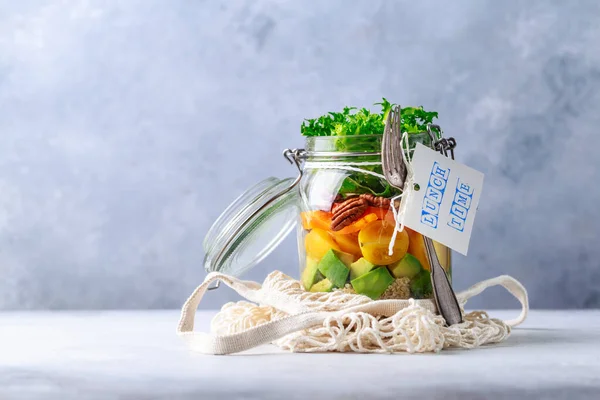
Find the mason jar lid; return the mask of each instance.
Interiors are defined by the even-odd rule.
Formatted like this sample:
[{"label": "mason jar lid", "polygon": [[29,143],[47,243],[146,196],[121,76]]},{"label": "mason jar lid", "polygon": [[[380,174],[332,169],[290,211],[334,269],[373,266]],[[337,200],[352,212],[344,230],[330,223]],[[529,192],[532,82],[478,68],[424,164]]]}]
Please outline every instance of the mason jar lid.
[{"label": "mason jar lid", "polygon": [[283,155],[291,162],[295,162],[300,172],[299,177],[282,179],[271,177],[262,181],[243,192],[235,201],[231,203],[213,224],[206,236],[203,243],[205,253],[204,266],[207,272],[217,271],[236,276],[240,276],[249,269],[253,267],[271,253],[292,230],[297,223],[297,202],[299,193],[295,186],[299,183],[301,176],[301,167],[296,154],[291,154],[295,150],[289,150]]}]

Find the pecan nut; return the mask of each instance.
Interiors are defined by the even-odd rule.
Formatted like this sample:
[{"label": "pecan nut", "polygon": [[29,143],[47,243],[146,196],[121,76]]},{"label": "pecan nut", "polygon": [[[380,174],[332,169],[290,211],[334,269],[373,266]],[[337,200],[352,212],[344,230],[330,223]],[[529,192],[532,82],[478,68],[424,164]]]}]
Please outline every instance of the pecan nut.
[{"label": "pecan nut", "polygon": [[364,213],[369,205],[368,201],[360,197],[353,197],[342,202],[333,204],[332,209],[332,216],[331,229],[334,231],[338,231],[359,219]]},{"label": "pecan nut", "polygon": [[375,207],[388,208],[390,207],[390,199],[370,194],[362,194],[358,197],[367,201],[368,204]]}]

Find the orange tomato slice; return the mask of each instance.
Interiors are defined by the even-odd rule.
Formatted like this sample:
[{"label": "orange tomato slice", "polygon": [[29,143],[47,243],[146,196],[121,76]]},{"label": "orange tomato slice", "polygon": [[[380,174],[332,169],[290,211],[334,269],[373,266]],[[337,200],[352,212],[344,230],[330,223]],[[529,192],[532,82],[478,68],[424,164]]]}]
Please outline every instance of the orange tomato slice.
[{"label": "orange tomato slice", "polygon": [[318,229],[329,230],[331,226],[332,214],[328,212],[320,210],[313,211],[306,211],[301,213],[301,219],[302,225],[305,230]]},{"label": "orange tomato slice", "polygon": [[389,208],[375,207],[371,206],[367,208],[366,214],[368,214],[372,213],[376,215],[377,215],[378,219],[383,220],[385,220],[393,223],[394,222],[394,218],[392,210]]},{"label": "orange tomato slice", "polygon": [[368,261],[376,265],[388,265],[398,261],[406,255],[409,245],[409,236],[406,230],[396,233],[395,241],[393,245],[393,251],[392,255],[388,255],[388,247],[395,230],[394,225],[384,221],[378,220],[370,223],[360,231],[358,237],[363,257]]},{"label": "orange tomato slice", "polygon": [[319,260],[331,249],[333,249],[337,251],[341,251],[341,249],[328,232],[319,228],[315,228],[306,234],[304,241],[305,247],[306,252],[309,257]]},{"label": "orange tomato slice", "polygon": [[421,264],[424,269],[429,270],[430,267],[426,253],[426,251],[423,236],[419,233],[405,226],[404,230],[406,230],[408,234],[409,238],[409,243],[408,252],[417,258]]},{"label": "orange tomato slice", "polygon": [[333,238],[343,252],[348,253],[359,259],[362,255],[358,240],[358,233],[345,234],[341,234],[337,232],[332,232]]},{"label": "orange tomato slice", "polygon": [[369,223],[378,219],[377,215],[374,213],[366,213],[365,215],[356,221],[349,225],[336,232],[336,233],[341,234],[347,234],[354,233],[359,231]]}]

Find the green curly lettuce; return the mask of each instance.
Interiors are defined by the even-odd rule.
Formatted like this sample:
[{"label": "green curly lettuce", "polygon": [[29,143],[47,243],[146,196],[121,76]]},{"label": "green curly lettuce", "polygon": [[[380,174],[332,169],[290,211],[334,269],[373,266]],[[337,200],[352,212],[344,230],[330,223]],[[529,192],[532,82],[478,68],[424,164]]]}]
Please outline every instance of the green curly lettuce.
[{"label": "green curly lettuce", "polygon": [[[331,112],[314,119],[306,119],[301,126],[301,134],[306,137],[325,136],[337,137],[335,144],[336,151],[351,151],[358,152],[370,149],[377,144],[379,139],[375,137],[357,141],[352,139],[358,135],[382,135],[389,112],[396,105],[383,98],[381,103],[374,103],[382,108],[379,112],[372,112],[366,108],[346,107],[340,112]],[[439,113],[426,111],[421,107],[407,107],[401,109],[401,131],[409,133],[409,146],[412,150],[418,141],[427,146],[431,146],[431,139],[426,132],[427,126],[437,117]],[[352,173],[344,180],[340,189],[340,194],[344,195],[368,193],[384,197],[389,197],[397,193],[388,183],[368,174]],[[380,166],[364,168],[382,174]],[[440,138],[441,134],[436,130],[435,134]]]},{"label": "green curly lettuce", "polygon": [[[365,108],[359,109],[355,107],[344,107],[343,112],[330,112],[320,117],[313,119],[306,119],[301,126],[301,134],[308,137],[317,136],[337,136],[342,137],[346,136],[382,134],[388,114],[395,105],[383,97],[382,102],[374,104],[382,107],[380,113],[374,113]],[[434,119],[438,117],[438,113],[425,111],[422,107],[406,107],[401,109],[401,126],[402,132],[415,133],[425,132],[428,123],[432,123]]]}]

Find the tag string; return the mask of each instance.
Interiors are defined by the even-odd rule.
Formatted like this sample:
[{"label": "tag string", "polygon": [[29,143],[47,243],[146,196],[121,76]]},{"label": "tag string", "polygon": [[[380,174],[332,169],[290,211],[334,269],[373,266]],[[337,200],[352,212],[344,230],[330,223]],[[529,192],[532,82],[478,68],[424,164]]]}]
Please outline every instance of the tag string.
[{"label": "tag string", "polygon": [[381,174],[368,170],[356,167],[363,166],[372,166],[381,165],[381,162],[324,162],[306,161],[303,166],[304,169],[334,169],[358,172],[370,175],[385,180],[385,177]]},{"label": "tag string", "polygon": [[[407,175],[402,193],[391,198],[390,207],[394,217],[394,230],[388,246],[388,254],[392,256],[394,245],[398,232],[402,232],[404,228],[404,217],[409,199],[414,191],[414,173],[411,164],[410,150],[408,138],[408,132],[403,132],[401,139],[401,149],[404,154],[403,161],[406,167]],[[333,169],[363,173],[385,180],[385,176],[376,172],[360,168],[362,166],[368,166],[381,165],[381,161],[365,162],[324,162],[306,161],[303,166],[304,170],[313,169]],[[398,208],[395,203],[402,199]]]},{"label": "tag string", "polygon": [[[403,192],[391,198],[390,205],[394,218],[395,224],[393,233],[388,246],[388,254],[390,257],[393,253],[393,249],[398,232],[402,232],[404,228],[404,217],[409,200],[414,191],[414,172],[411,164],[412,158],[410,155],[410,148],[408,138],[408,132],[403,132],[401,139],[401,150],[404,154],[403,161],[407,171],[407,174],[402,191]],[[395,204],[400,200],[400,205],[398,208]]]}]

